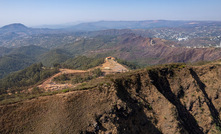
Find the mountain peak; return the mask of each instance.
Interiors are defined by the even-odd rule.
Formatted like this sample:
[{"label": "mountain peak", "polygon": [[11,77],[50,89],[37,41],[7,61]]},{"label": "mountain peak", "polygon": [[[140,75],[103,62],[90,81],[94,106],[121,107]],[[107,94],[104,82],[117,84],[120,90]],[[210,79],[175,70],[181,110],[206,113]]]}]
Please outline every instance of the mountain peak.
[{"label": "mountain peak", "polygon": [[14,24],[10,24],[2,27],[2,29],[27,29],[29,28],[24,25],[20,23],[12,23]]}]

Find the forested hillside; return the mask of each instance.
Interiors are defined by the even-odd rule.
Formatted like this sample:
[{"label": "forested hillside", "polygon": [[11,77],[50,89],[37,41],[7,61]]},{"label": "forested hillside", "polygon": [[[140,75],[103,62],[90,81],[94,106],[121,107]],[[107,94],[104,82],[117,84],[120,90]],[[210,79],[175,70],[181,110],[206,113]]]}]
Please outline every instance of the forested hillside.
[{"label": "forested hillside", "polygon": [[22,90],[26,89],[30,86],[32,85],[32,86],[43,80],[44,80],[49,77],[56,73],[58,73],[58,68],[52,68],[54,69],[43,67],[43,63],[37,63],[39,64],[34,64],[27,68],[26,68],[23,70],[13,73],[2,79],[0,79],[0,94],[5,93],[6,93],[7,90],[10,90],[10,92],[18,92]]},{"label": "forested hillside", "polygon": [[3,56],[1,57],[0,55],[0,78],[2,78],[7,75],[11,72],[17,71],[25,68],[29,66],[34,63],[38,62],[38,57],[42,54],[48,51],[49,50],[36,46],[24,46],[19,48],[9,49],[9,51],[5,52]]}]

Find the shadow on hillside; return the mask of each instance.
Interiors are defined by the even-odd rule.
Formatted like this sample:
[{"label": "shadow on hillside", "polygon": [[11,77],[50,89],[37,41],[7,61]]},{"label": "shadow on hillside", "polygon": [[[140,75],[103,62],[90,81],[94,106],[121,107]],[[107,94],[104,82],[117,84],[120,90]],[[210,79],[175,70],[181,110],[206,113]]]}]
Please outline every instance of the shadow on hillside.
[{"label": "shadow on hillside", "polygon": [[[176,108],[178,112],[178,115],[181,121],[180,122],[185,129],[186,130],[191,134],[203,134],[203,133],[194,117],[193,117],[185,107],[171,90],[169,82],[165,75],[169,72],[150,71],[148,72],[149,74],[150,79],[151,77],[152,83],[162,95],[172,103]],[[159,74],[162,73],[163,73],[163,75]]]},{"label": "shadow on hillside", "polygon": [[134,134],[142,133],[145,134],[162,134],[154,125],[146,115],[143,110],[144,110],[142,105],[138,105],[138,101],[132,98],[130,94],[126,89],[125,85],[123,85],[122,81],[119,81],[115,82],[117,90],[117,95],[122,101],[126,103],[126,107],[115,108],[117,117],[120,119],[115,122],[118,124],[119,124],[118,131],[121,134],[129,134],[127,133]]},{"label": "shadow on hillside", "polygon": [[206,85],[202,82],[195,71],[191,68],[190,70],[189,68],[190,72],[190,73],[192,76],[196,81],[200,89],[203,93],[206,100],[206,103],[209,109],[212,116],[213,120],[220,129],[221,127],[221,123],[219,115],[219,113],[216,109],[210,98],[209,99],[208,95],[205,90]]}]

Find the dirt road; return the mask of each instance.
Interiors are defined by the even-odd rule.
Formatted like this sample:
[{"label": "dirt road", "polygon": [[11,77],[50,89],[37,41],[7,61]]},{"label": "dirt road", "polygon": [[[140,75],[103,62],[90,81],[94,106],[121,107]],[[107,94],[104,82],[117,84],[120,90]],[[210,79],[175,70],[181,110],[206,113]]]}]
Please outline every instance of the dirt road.
[{"label": "dirt road", "polygon": [[78,73],[82,73],[87,72],[83,70],[79,70],[63,69],[58,70],[60,71],[60,72],[56,74],[49,78],[40,85],[38,87],[47,90],[45,91],[52,90],[58,90],[74,86],[71,84],[65,83],[67,84],[58,84],[54,82],[53,81],[54,78],[63,74],[71,74]]},{"label": "dirt road", "polygon": [[118,73],[122,72],[126,72],[130,70],[128,69],[122,65],[118,63],[114,60],[113,59],[109,59],[105,61],[105,63],[100,66],[93,68],[90,69],[85,71],[83,70],[78,70],[64,69],[60,69],[60,72],[49,78],[40,85],[38,87],[47,91],[62,90],[60,89],[70,88],[74,87],[74,85],[67,83],[63,84],[55,83],[53,80],[54,78],[63,74],[67,74],[82,73],[89,71],[90,71],[96,68],[99,68],[103,71],[101,72],[105,72],[105,74]]}]

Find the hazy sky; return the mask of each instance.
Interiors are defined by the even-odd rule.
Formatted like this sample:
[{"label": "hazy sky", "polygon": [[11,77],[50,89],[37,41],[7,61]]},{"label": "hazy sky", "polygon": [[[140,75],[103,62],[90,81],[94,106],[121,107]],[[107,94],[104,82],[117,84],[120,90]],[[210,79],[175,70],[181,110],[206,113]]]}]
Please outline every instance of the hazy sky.
[{"label": "hazy sky", "polygon": [[221,21],[221,0],[0,0],[0,26],[6,25],[12,23],[22,23],[28,26],[33,26],[47,24],[60,24],[73,22],[80,21],[88,21],[111,20],[157,20],[161,19],[168,20],[217,20]]}]

